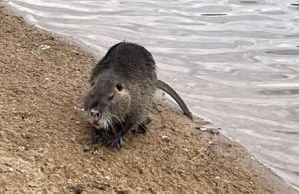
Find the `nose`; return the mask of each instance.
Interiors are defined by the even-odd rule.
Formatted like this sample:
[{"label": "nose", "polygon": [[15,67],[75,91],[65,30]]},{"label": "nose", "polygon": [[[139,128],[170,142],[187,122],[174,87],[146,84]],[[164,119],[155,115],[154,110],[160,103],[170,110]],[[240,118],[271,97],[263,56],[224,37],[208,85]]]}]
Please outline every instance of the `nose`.
[{"label": "nose", "polygon": [[99,117],[100,115],[99,111],[95,110],[96,109],[91,109],[90,114],[92,117]]}]

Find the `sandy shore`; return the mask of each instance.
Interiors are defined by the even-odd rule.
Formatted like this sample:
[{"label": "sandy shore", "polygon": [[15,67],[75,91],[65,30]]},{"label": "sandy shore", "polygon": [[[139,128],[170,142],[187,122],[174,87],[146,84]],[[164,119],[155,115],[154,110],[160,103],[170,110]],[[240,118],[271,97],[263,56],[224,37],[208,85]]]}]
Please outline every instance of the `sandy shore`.
[{"label": "sandy shore", "polygon": [[206,122],[198,118],[193,122],[183,116],[179,109],[169,107],[163,98],[157,101],[153,106],[151,114],[152,120],[147,134],[129,134],[125,139],[125,145],[120,151],[93,144],[90,138],[91,131],[83,117],[81,110],[83,97],[88,88],[87,80],[91,69],[95,62],[93,56],[51,34],[37,29],[25,23],[22,18],[16,16],[0,5],[0,118],[0,193],[153,193],[255,193],[289,193],[299,193],[289,187],[269,170],[254,160],[241,146],[210,130],[201,130]]}]

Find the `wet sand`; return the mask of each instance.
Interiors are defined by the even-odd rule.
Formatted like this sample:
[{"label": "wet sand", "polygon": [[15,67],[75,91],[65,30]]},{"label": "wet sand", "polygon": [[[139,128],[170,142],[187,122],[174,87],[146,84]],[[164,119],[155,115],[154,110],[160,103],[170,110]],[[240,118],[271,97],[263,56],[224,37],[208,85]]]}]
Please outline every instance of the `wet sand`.
[{"label": "wet sand", "polygon": [[150,114],[152,119],[148,134],[129,134],[124,140],[125,145],[120,151],[92,143],[90,138],[91,132],[82,114],[82,100],[88,88],[87,79],[95,61],[92,55],[52,34],[40,30],[25,23],[22,18],[17,16],[0,5],[0,105],[0,193],[179,193],[299,193],[288,186],[268,169],[253,159],[244,148],[212,130],[204,130],[206,122],[199,118],[192,122],[182,115],[181,111],[174,106],[169,106],[169,102],[159,94]]}]

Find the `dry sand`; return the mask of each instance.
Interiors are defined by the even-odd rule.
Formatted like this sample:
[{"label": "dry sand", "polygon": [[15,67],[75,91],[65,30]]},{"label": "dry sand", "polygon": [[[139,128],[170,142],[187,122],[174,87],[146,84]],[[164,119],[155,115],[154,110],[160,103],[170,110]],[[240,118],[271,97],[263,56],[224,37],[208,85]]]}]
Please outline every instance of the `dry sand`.
[{"label": "dry sand", "polygon": [[0,147],[0,193],[162,193],[264,193],[299,193],[289,187],[268,169],[252,159],[245,149],[222,136],[215,134],[209,130],[205,131],[199,130],[206,123],[199,118],[194,122],[183,116],[180,110],[169,107],[162,99],[156,101],[151,113],[152,121],[147,134],[129,134],[125,139],[125,145],[121,150],[111,149],[91,143],[91,131],[81,113],[82,100],[88,88],[87,80],[91,69],[95,62],[93,56],[51,34],[37,29],[25,23],[21,17],[16,16],[0,5]]}]

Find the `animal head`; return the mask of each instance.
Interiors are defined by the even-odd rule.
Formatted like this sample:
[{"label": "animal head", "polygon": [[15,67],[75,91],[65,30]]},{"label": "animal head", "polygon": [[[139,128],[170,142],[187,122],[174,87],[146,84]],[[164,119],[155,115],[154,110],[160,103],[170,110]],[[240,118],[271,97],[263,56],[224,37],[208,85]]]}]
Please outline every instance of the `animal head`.
[{"label": "animal head", "polygon": [[116,77],[113,77],[110,71],[106,71],[98,75],[96,79],[92,81],[92,87],[88,93],[85,99],[84,108],[86,112],[89,121],[94,127],[98,128],[109,129],[109,127],[113,127],[117,124],[121,124],[124,118],[130,107],[131,103],[131,98],[130,93],[126,86],[126,84]]}]

